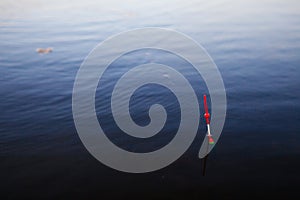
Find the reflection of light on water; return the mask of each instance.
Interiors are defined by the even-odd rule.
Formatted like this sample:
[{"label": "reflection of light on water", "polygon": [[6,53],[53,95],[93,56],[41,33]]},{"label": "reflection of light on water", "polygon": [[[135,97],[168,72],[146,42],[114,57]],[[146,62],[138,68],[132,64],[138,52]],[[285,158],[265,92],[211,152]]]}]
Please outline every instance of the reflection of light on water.
[{"label": "reflection of light on water", "polygon": [[169,79],[170,78],[169,74],[165,73],[163,75],[164,77]]},{"label": "reflection of light on water", "polygon": [[42,2],[37,0],[21,0],[15,1],[5,0],[1,0],[0,3],[0,15],[1,19],[12,19],[22,17],[27,15],[31,13],[30,12],[42,7]]},{"label": "reflection of light on water", "polygon": [[[16,1],[4,0],[0,0],[0,17],[3,19],[13,19],[20,18],[28,16],[34,18],[38,18],[48,16],[53,16],[51,17],[60,16],[57,14],[65,14],[67,9],[67,15],[72,15],[75,19],[79,17],[75,15],[76,13],[88,11],[86,16],[91,16],[91,14],[105,15],[109,17],[109,18],[118,17],[121,19],[132,18],[138,16],[137,11],[130,8],[133,5],[137,3],[136,1],[128,1],[125,7],[123,2],[119,0],[106,0],[98,1],[88,0],[84,1],[78,0],[54,0],[50,1],[30,0],[20,0]],[[130,4],[131,6],[126,6]],[[79,16],[84,18],[84,16]]]}]

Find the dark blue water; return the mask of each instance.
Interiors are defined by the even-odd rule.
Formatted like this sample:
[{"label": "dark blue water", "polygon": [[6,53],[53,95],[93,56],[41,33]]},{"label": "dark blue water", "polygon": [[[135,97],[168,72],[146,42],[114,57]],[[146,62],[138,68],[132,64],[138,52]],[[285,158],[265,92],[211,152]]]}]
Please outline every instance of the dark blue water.
[{"label": "dark blue water", "polygon": [[[299,90],[300,82],[300,3],[296,1],[191,1],[187,2],[177,1],[154,2],[120,1],[95,2],[91,1],[38,1],[31,0],[18,2],[1,1],[0,6],[0,153],[1,182],[0,194],[7,198],[102,198],[106,197],[155,198],[187,198],[191,199],[264,197],[284,198],[298,194],[296,189],[300,184],[300,94]],[[228,105],[226,121],[221,138],[208,158],[206,177],[201,174],[201,161],[197,157],[199,148],[204,135],[204,122],[200,123],[199,133],[191,147],[182,157],[170,166],[155,172],[144,174],[127,174],[113,170],[103,165],[91,156],[83,146],[77,134],[72,117],[72,93],[75,76],[83,60],[96,45],[108,37],[119,32],[141,27],[158,27],[175,29],[188,35],[204,46],[219,68],[225,84]],[[161,102],[172,116],[178,115],[178,104],[171,93],[156,85],[148,85],[137,92],[136,101],[132,100],[135,121],[142,126],[150,122],[146,112],[153,103]],[[170,125],[163,130],[166,134],[143,143],[120,135],[116,126],[110,122],[109,112],[96,103],[97,113],[108,116],[102,123],[106,124],[112,140],[123,148],[138,152],[151,151],[160,148],[172,139],[174,131],[178,126],[178,117],[167,118]],[[125,57],[115,64],[127,67],[160,60],[173,65],[183,66],[182,61],[171,58],[166,52],[151,51],[148,57],[141,58],[144,52],[130,53],[130,59]],[[183,70],[193,83],[203,85],[203,80],[191,72],[187,64]],[[53,53],[42,55],[36,53],[35,48],[53,47]],[[197,93],[199,99],[206,90],[204,85]],[[98,91],[95,99],[100,99],[104,96]],[[116,78],[112,72],[112,79]]]}]

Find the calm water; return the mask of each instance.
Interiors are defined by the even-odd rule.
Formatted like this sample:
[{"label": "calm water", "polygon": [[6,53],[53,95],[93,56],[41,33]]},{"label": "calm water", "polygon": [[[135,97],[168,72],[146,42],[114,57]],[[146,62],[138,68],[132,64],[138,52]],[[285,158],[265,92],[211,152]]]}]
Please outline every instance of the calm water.
[{"label": "calm water", "polygon": [[[180,198],[187,197],[191,199],[238,198],[270,196],[283,198],[297,194],[295,188],[300,186],[300,101],[300,25],[300,3],[296,1],[204,1],[157,1],[153,2],[127,1],[109,1],[98,3],[91,1],[22,1],[18,3],[4,0],[0,4],[0,173],[1,184],[0,195],[6,198],[19,198],[23,197],[42,198],[92,197],[101,198],[105,196],[139,198]],[[228,105],[227,116],[223,133],[217,145],[208,158],[206,177],[201,174],[201,161],[197,156],[204,132],[204,122],[200,123],[199,133],[190,149],[178,161],[163,169],[149,174],[128,174],[115,171],[103,165],[91,156],[83,146],[76,132],[72,116],[72,92],[75,76],[83,60],[96,45],[108,37],[119,32],[141,27],[159,27],[175,29],[188,35],[204,46],[219,68],[226,88]],[[178,118],[174,117],[169,119],[171,126],[163,131],[170,133],[166,137],[162,135],[139,146],[140,142],[124,138],[111,122],[110,113],[96,103],[97,112],[107,117],[103,122],[112,133],[109,137],[122,148],[134,151],[149,151],[160,148],[172,139],[172,134],[178,127]],[[178,116],[178,104],[172,95],[156,85],[150,85],[140,90],[137,96],[134,118],[139,125],[147,124],[149,120],[144,112],[150,104],[159,102],[167,107],[171,116]],[[131,66],[161,59],[167,64],[187,67],[182,70],[193,82],[203,84],[201,77],[194,76],[188,65],[164,52],[147,50],[126,55],[113,65],[127,69]],[[53,47],[53,53],[42,55],[36,54],[35,49],[40,47]],[[207,90],[204,86],[197,94],[199,98]],[[96,99],[103,99],[103,92],[98,91]],[[111,78],[116,79],[119,75],[112,73]],[[165,94],[163,98],[159,98],[160,94]]]}]

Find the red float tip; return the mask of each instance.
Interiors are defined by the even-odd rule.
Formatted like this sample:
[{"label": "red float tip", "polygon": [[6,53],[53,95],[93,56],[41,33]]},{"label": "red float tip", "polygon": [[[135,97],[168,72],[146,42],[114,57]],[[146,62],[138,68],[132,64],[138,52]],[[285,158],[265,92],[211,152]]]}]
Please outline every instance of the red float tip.
[{"label": "red float tip", "polygon": [[204,107],[205,111],[204,118],[206,119],[206,123],[209,124],[210,124],[209,117],[210,119],[210,115],[208,111],[208,108],[206,95],[202,96],[204,97]]}]

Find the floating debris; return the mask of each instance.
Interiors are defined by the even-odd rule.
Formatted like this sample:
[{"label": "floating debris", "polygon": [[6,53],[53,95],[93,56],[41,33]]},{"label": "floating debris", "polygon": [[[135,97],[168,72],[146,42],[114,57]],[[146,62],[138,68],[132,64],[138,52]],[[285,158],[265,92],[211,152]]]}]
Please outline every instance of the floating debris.
[{"label": "floating debris", "polygon": [[48,48],[37,48],[36,51],[37,53],[42,54],[47,54],[52,52],[53,50],[54,49],[50,47]]}]

